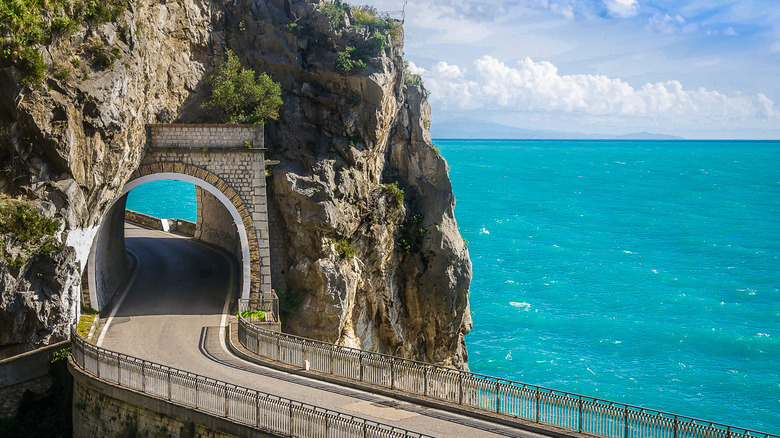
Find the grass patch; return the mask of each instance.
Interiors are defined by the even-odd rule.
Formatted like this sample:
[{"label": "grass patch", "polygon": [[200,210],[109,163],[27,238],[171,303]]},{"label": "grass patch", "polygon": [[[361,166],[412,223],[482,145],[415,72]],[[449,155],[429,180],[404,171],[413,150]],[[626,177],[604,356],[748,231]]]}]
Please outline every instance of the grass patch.
[{"label": "grass patch", "polygon": [[348,260],[353,258],[357,253],[357,249],[349,243],[348,239],[343,239],[336,241],[335,246],[341,260]]},{"label": "grass patch", "polygon": [[81,337],[86,339],[93,324],[97,316],[96,314],[86,314],[82,313],[82,314],[77,325],[77,332]]},{"label": "grass patch", "polygon": [[266,321],[266,312],[261,310],[248,310],[240,312],[240,317],[247,319],[255,319],[261,322]]}]

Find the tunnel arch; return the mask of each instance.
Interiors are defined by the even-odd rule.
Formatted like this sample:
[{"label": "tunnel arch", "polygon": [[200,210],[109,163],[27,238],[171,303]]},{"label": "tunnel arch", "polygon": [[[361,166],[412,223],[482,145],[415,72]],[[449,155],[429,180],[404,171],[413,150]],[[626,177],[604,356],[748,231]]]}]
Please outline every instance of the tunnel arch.
[{"label": "tunnel arch", "polygon": [[[257,251],[251,250],[258,247],[257,236],[251,215],[240,195],[217,175],[197,166],[179,162],[163,162],[143,165],[132,174],[131,178],[124,186],[121,193],[112,203],[102,218],[99,229],[94,238],[88,261],[89,285],[89,297],[91,305],[99,310],[107,304],[118,290],[104,291],[106,283],[103,278],[108,270],[123,271],[112,266],[103,269],[98,260],[107,259],[103,255],[105,243],[101,245],[100,239],[109,239],[110,229],[118,226],[119,217],[124,218],[125,204],[129,191],[147,182],[163,180],[176,180],[191,183],[209,193],[219,200],[234,220],[240,244],[240,258],[239,262],[241,269],[240,288],[241,298],[249,298],[251,293],[259,288],[257,281],[257,274],[261,269],[261,261]],[[127,279],[113,279],[109,283],[125,283]],[[120,251],[124,251],[124,228],[122,228],[122,241]],[[116,277],[117,272],[107,274]],[[121,210],[121,215],[116,214]]]}]

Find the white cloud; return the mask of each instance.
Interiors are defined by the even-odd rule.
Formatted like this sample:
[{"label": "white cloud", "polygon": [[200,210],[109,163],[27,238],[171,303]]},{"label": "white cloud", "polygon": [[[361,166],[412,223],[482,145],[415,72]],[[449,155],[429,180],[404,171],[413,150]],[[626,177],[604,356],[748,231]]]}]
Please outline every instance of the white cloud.
[{"label": "white cloud", "polygon": [[699,28],[697,25],[689,26],[685,26],[687,21],[680,15],[670,16],[668,13],[662,16],[651,16],[645,29],[650,32],[666,34],[672,34],[681,30],[681,28],[687,32],[694,31]]},{"label": "white cloud", "polygon": [[636,16],[639,10],[639,5],[637,0],[604,0],[604,4],[610,16],[623,18],[627,18]]},{"label": "white cloud", "polygon": [[413,74],[422,75],[423,75],[428,72],[423,68],[419,67],[413,62],[409,62],[408,67],[409,72]]},{"label": "white cloud", "polygon": [[465,110],[485,110],[498,109],[519,113],[577,114],[623,118],[686,121],[706,121],[780,118],[780,114],[771,100],[764,95],[748,96],[738,95],[731,97],[721,93],[704,89],[685,90],[680,82],[673,80],[646,84],[639,89],[622,80],[601,75],[562,75],[552,63],[544,61],[536,62],[529,58],[519,61],[515,68],[493,57],[484,56],[474,62],[472,71],[444,62],[437,63],[424,76],[432,104],[444,109]]}]

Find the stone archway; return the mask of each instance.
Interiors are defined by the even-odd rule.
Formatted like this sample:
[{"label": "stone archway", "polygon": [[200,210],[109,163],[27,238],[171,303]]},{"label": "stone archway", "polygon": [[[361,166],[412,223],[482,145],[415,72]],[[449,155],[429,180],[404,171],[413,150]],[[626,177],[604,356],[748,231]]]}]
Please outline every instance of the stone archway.
[{"label": "stone archway", "polygon": [[129,191],[144,183],[157,180],[179,180],[192,183],[221,203],[233,220],[240,244],[240,251],[236,254],[241,268],[241,297],[246,298],[271,291],[269,239],[265,184],[265,164],[262,145],[262,126],[236,125],[151,125],[149,131],[150,140],[143,161],[123,188],[122,193],[108,209],[93,242],[88,263],[90,304],[98,310],[109,302],[127,280],[126,275],[130,268],[124,245],[124,208]]}]

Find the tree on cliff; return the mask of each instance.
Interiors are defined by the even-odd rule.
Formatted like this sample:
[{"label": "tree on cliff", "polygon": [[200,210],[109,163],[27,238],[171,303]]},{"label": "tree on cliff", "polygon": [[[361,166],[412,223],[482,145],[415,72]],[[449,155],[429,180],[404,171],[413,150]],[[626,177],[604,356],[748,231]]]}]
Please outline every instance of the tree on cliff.
[{"label": "tree on cliff", "polygon": [[226,60],[216,69],[214,73],[205,79],[206,83],[212,87],[212,94],[211,99],[204,103],[202,107],[218,109],[223,112],[222,121],[226,123],[264,124],[266,119],[276,120],[278,116],[278,109],[282,102],[280,85],[264,73],[256,76],[254,70],[243,68],[237,57],[232,51],[228,50]]}]

